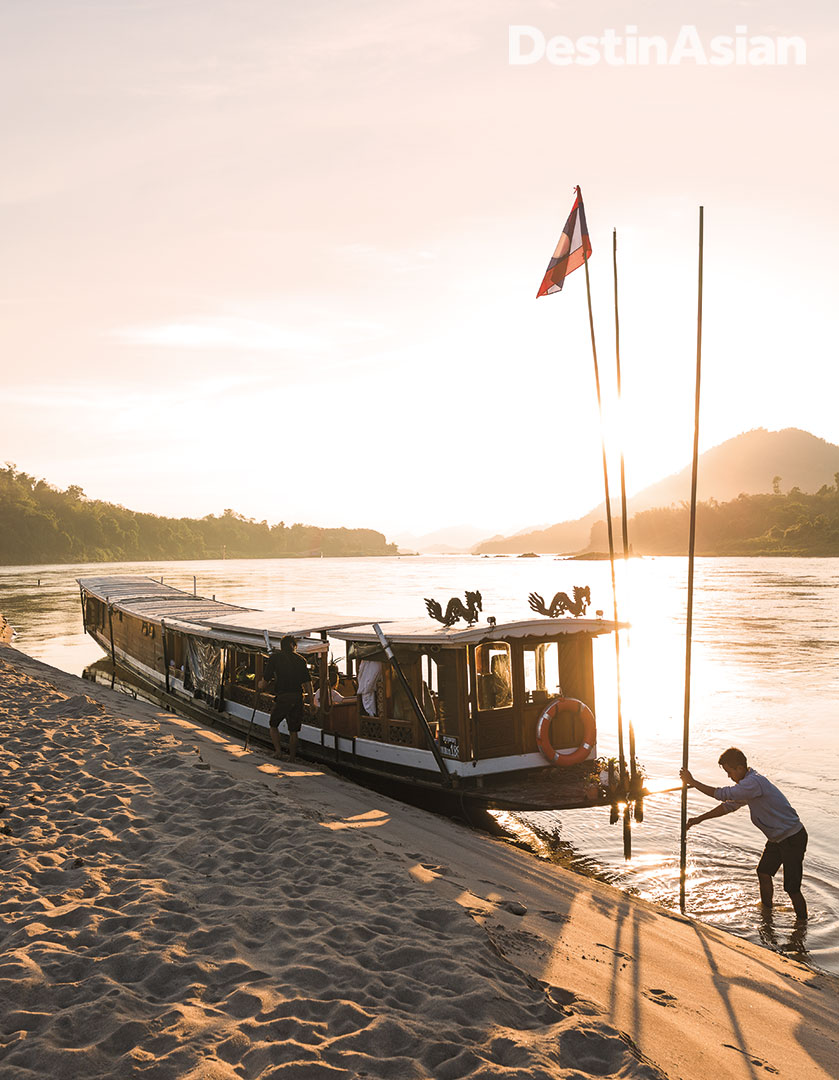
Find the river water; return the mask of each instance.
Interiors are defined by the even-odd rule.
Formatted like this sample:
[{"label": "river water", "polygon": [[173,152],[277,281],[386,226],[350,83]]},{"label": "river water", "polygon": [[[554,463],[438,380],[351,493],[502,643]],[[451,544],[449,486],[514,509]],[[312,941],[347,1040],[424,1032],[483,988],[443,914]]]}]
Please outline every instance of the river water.
[{"label": "river water", "polygon": [[[826,970],[839,973],[839,802],[839,559],[701,559],[696,564],[692,655],[690,765],[696,777],[714,785],[728,782],[715,761],[730,744],[743,748],[753,766],[782,787],[810,833],[803,888],[811,913],[806,931],[798,928],[778,878],[775,910],[768,920],[759,908],[755,870],[764,838],[751,824],[746,809],[689,831],[687,911],[692,916]],[[611,614],[609,563],[577,563],[544,556],[537,559],[422,556],[384,559],[244,560],[0,568],[0,610],[17,629],[16,648],[74,674],[103,654],[82,632],[76,577],[109,573],[144,573],[191,592],[195,576],[199,594],[246,605],[385,617],[425,615],[423,597],[441,600],[478,588],[484,599],[484,614],[502,619],[527,615],[527,595],[533,589],[548,598],[575,585],[591,586],[592,606]],[[675,786],[681,761],[684,702],[686,559],[648,558],[617,565],[620,617],[632,624],[621,636],[621,684],[624,724],[633,721],[639,758],[652,789]],[[632,823],[632,861],[624,862],[621,826],[609,824],[608,808],[503,818],[505,823],[550,858],[666,907],[678,906],[679,793],[647,798],[643,823]],[[616,661],[612,637],[594,642],[599,754],[616,754]],[[691,816],[715,805],[693,790],[688,798]]]}]

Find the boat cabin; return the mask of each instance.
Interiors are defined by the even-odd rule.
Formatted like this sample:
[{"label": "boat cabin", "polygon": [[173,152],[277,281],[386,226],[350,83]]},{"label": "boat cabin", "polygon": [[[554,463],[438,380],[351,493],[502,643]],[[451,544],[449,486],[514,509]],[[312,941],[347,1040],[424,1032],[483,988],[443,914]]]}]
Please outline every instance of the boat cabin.
[{"label": "boat cabin", "polygon": [[[500,625],[458,628],[436,627],[427,620],[383,624],[382,629],[444,756],[462,762],[536,754],[535,728],[539,718],[549,701],[561,696],[577,698],[594,708],[592,637],[611,628],[600,620],[566,620],[561,621],[569,632],[559,634],[560,624],[552,620],[531,620]],[[368,696],[367,707],[357,694],[345,705],[333,706],[330,724],[342,734],[420,747],[425,745],[425,732],[374,631],[366,626],[331,631],[330,637],[345,642],[347,671],[357,686],[366,665],[378,665],[379,673],[374,699]],[[555,721],[554,739],[557,746],[577,747],[582,737],[578,719],[562,717]]]}]

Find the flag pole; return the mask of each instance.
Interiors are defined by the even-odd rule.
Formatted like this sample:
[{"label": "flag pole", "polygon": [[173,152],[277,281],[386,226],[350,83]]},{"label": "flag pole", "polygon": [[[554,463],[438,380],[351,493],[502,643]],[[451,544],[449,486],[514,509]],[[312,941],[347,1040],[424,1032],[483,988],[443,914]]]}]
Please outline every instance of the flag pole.
[{"label": "flag pole", "polygon": [[[704,206],[699,207],[699,219],[698,293],[695,398],[694,436],[691,491],[687,597],[685,680],[682,768],[688,769],[690,694],[691,658],[696,511],[698,467],[698,447],[700,404],[703,287],[704,217]],[[684,913],[686,896],[687,783],[683,780],[681,800],[680,866],[680,909]]]},{"label": "flag pole", "polygon": [[[616,368],[616,383],[619,417],[621,406],[620,324],[619,318],[617,246],[617,230],[613,228],[613,266]],[[620,458],[621,512],[623,557],[625,565],[629,559],[628,516],[625,477],[625,459],[621,424]],[[637,770],[634,725],[630,714],[628,721],[629,757],[629,791],[631,796],[637,797],[639,793],[640,781]]]},{"label": "flag pole", "polygon": [[[606,517],[610,564],[614,619],[616,625],[615,634],[618,738],[621,796],[627,798],[627,779],[622,720],[620,680],[620,648],[619,643],[617,594],[615,572],[614,545],[604,424],[603,419],[602,401],[594,326],[587,252],[585,242],[582,248],[584,265],[592,351],[598,409],[600,422],[601,444],[606,512]],[[627,860],[631,855],[631,838],[628,814],[624,813],[624,853]],[[577,190],[581,203],[583,198],[579,186]]]}]

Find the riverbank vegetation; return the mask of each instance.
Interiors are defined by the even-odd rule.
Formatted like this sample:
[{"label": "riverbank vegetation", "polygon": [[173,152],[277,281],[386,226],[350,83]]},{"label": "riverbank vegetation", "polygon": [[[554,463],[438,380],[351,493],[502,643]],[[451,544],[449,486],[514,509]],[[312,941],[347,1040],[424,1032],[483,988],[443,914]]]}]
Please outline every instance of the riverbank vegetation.
[{"label": "riverbank vegetation", "polygon": [[[824,485],[815,494],[804,493],[795,487],[785,493],[780,492],[780,477],[775,478],[773,493],[744,495],[726,502],[706,501],[697,506],[696,539],[696,554],[707,556],[783,555],[788,556],[839,556],[839,472],[833,485]],[[634,554],[684,555],[688,550],[689,506],[683,503],[677,506],[647,510],[634,515],[629,522],[629,539]],[[590,548],[602,551],[607,546],[605,521],[592,528]]]},{"label": "riverbank vegetation", "polygon": [[80,487],[72,485],[63,491],[8,464],[0,472],[0,565],[118,561],[187,560],[194,559],[396,555],[396,544],[388,544],[384,535],[371,529],[322,528],[301,524],[273,524],[247,519],[231,509],[199,519],[162,517],[152,514],[135,512],[114,504],[88,499]]}]

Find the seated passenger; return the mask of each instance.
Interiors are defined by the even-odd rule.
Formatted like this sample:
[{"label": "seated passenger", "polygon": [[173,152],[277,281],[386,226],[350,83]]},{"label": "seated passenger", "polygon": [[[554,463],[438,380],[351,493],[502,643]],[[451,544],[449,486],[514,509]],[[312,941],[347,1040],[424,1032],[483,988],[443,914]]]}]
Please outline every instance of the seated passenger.
[{"label": "seated passenger", "polygon": [[493,656],[491,663],[491,683],[493,708],[500,708],[512,705],[512,688],[508,660],[503,656]]},{"label": "seated passenger", "polygon": [[[332,665],[329,670],[330,699],[333,704],[342,702],[346,699],[338,692],[337,688],[340,673],[337,667]],[[320,688],[314,693],[314,706],[317,708],[320,704]]]}]

